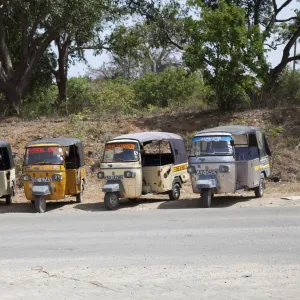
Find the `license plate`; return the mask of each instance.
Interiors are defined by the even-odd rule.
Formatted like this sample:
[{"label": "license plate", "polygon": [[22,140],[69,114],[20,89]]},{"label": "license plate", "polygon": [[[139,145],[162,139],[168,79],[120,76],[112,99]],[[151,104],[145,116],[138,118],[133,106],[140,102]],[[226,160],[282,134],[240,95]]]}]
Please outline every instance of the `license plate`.
[{"label": "license plate", "polygon": [[217,175],[218,171],[217,169],[212,169],[214,170],[198,170],[197,173],[199,175]]},{"label": "license plate", "polygon": [[105,179],[110,180],[121,180],[125,177],[122,175],[112,175],[110,176],[105,176]]},{"label": "license plate", "polygon": [[52,178],[32,178],[32,182],[37,183],[43,183],[52,182]]}]

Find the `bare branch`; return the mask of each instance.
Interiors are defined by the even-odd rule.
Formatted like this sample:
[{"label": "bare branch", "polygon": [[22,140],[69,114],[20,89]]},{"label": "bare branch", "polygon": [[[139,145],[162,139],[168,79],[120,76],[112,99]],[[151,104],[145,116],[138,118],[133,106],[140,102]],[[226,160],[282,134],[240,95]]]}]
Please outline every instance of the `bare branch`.
[{"label": "bare branch", "polygon": [[1,68],[8,76],[9,77],[12,75],[13,71],[13,67],[11,58],[9,52],[8,47],[6,41],[6,36],[4,22],[4,13],[5,7],[2,3],[2,6],[0,6],[0,61],[2,62],[1,67]]},{"label": "bare branch", "polygon": [[267,37],[268,39],[269,32],[270,34],[271,29],[274,25],[276,21],[277,16],[283,9],[284,8],[292,2],[294,0],[288,0],[283,3],[278,9],[277,5],[276,0],[272,0],[273,6],[273,11],[274,11],[272,16],[263,33],[263,37],[265,41]]},{"label": "bare branch", "polygon": [[297,17],[290,17],[290,18],[282,20],[280,20],[276,19],[275,22],[288,22],[292,20],[297,20]]}]

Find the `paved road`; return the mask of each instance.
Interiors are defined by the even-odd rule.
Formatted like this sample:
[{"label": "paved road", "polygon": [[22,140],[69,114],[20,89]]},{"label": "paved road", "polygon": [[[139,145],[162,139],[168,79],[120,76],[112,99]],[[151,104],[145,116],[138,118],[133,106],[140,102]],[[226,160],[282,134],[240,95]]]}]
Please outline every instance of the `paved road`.
[{"label": "paved road", "polygon": [[7,299],[144,299],[271,299],[299,299],[300,291],[300,207],[293,208],[249,208],[164,210],[150,211],[129,211],[82,213],[18,214],[0,215],[0,259],[0,299]]}]

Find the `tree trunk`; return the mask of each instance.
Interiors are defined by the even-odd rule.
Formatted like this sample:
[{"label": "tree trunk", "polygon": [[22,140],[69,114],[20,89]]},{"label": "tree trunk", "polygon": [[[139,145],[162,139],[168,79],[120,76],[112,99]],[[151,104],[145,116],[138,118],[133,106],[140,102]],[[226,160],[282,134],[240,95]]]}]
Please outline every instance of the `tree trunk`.
[{"label": "tree trunk", "polygon": [[20,110],[22,94],[19,92],[17,87],[12,85],[7,85],[7,87],[3,90],[7,100],[9,104],[11,109],[17,113],[18,116],[20,114]]},{"label": "tree trunk", "polygon": [[56,42],[58,49],[58,70],[55,72],[56,80],[59,92],[58,97],[58,108],[66,113],[68,113],[67,108],[67,86],[68,64],[68,58],[69,38],[67,34],[64,37],[62,44],[58,39]]}]

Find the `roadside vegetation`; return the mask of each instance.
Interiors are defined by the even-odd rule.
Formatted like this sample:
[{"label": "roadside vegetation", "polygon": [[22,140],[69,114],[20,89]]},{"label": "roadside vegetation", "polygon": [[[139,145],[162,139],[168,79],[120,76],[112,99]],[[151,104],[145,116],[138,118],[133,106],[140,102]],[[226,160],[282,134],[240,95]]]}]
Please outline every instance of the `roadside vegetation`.
[{"label": "roadside vegetation", "polygon": [[[299,106],[300,102],[300,73],[298,68],[299,54],[294,47],[300,35],[300,12],[293,6],[295,1],[201,0],[190,1],[112,0],[48,0],[12,1],[0,0],[0,116],[2,120],[0,138],[10,140],[19,153],[19,160],[24,142],[40,135],[53,136],[66,135],[79,137],[85,141],[88,161],[93,168],[97,167],[104,142],[114,135],[131,131],[154,130],[172,131],[183,135],[187,144],[195,131],[222,124],[243,124],[261,126],[269,137],[273,153],[272,163],[273,174],[284,180],[300,180],[300,161],[298,151],[300,140]],[[85,76],[70,78],[68,72],[71,65],[85,61],[86,50],[93,50],[95,55],[106,53],[111,59],[96,70],[92,65]],[[275,49],[282,45],[281,60],[272,67],[267,60],[268,52]],[[29,129],[20,137],[11,133],[5,123],[13,129],[22,126]],[[291,11],[291,16],[284,20],[279,17],[284,10]],[[39,129],[38,124],[44,124],[45,130]]]}]

